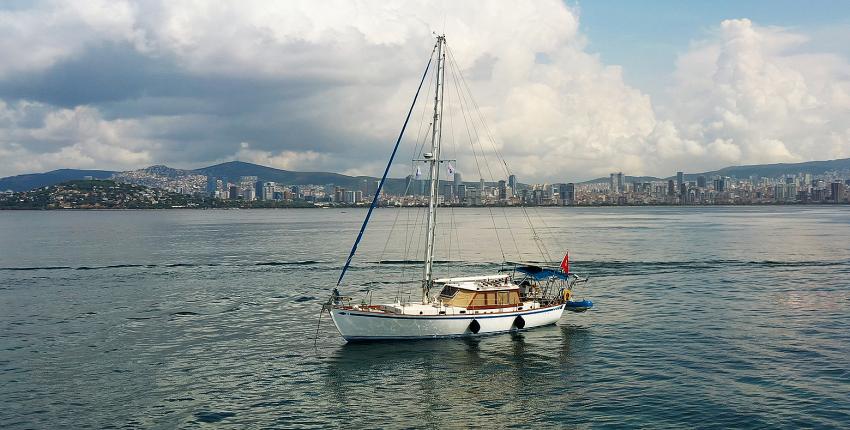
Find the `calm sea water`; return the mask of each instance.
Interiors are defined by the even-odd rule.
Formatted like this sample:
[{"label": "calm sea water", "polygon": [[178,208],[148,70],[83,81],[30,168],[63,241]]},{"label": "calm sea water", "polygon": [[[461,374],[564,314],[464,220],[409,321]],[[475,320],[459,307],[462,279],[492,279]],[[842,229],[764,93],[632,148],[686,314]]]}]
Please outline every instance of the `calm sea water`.
[{"label": "calm sea water", "polygon": [[[574,271],[588,274],[592,281],[578,293],[597,305],[590,313],[565,315],[558,325],[517,334],[475,339],[345,345],[326,316],[317,327],[318,309],[334,283],[365,211],[309,210],[0,212],[0,428],[195,428],[460,427],[847,428],[850,424],[850,207],[771,207],[767,208],[553,208],[528,210],[538,219],[536,232],[555,261],[570,248]],[[541,259],[520,210],[456,209],[442,212],[441,220],[450,227],[441,239],[442,274],[492,272],[505,259]],[[379,209],[342,292],[379,301],[417,293],[418,266],[374,262],[418,258],[421,233],[413,225],[421,211]]]}]

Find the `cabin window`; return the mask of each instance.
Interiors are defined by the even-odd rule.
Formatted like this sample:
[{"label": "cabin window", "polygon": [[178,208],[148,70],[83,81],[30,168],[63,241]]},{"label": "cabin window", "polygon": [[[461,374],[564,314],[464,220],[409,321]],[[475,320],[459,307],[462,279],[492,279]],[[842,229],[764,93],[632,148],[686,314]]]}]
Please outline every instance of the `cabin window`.
[{"label": "cabin window", "polygon": [[498,293],[498,299],[497,304],[502,305],[510,304],[509,303],[509,292],[507,291],[501,291],[499,292]]},{"label": "cabin window", "polygon": [[458,288],[451,286],[446,285],[443,289],[440,294],[440,298],[446,299],[450,299],[454,297],[457,293],[458,292]]}]

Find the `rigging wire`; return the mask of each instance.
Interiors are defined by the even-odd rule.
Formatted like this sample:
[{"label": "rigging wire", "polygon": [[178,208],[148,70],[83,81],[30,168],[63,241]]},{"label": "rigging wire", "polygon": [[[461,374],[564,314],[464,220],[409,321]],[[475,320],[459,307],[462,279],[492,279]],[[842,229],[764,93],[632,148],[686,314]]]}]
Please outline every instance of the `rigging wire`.
[{"label": "rigging wire", "polygon": [[[506,229],[508,230],[519,260],[523,260],[523,254],[512,229],[507,214],[506,208],[502,205],[502,215],[505,221]],[[474,120],[470,116],[470,121],[475,129],[476,139],[481,147],[482,155],[484,152],[483,146],[480,142],[480,134],[475,126]],[[449,52],[450,56],[452,59],[452,65],[456,68],[457,72],[461,79],[465,80],[451,52]],[[466,87],[470,102],[474,103],[474,99],[472,98],[471,91],[468,87]],[[486,123],[481,117],[480,121],[485,128],[488,128]],[[494,146],[494,152],[498,158],[499,154]],[[485,162],[489,171],[489,165],[485,157]],[[495,181],[495,176],[491,174],[491,180]],[[489,129],[487,129],[488,134],[489,136]],[[509,173],[506,177],[510,177]],[[491,210],[491,217],[492,215],[492,208]]]},{"label": "rigging wire", "polygon": [[[467,134],[480,178],[485,178],[481,168],[481,164],[475,151],[475,145],[474,143],[478,135],[476,130],[476,138],[474,140],[470,129],[471,118],[467,118],[464,100],[460,92],[459,81],[456,76],[453,81],[455,85],[454,88],[457,94],[460,108],[466,129]],[[503,262],[507,260],[492,210],[488,205],[488,211],[493,225],[493,229],[499,246]],[[494,179],[482,147],[481,149],[481,155],[491,180]],[[449,64],[457,68],[456,64],[452,58],[451,51],[447,49],[450,59]],[[454,76],[454,69],[449,68],[451,74]],[[483,199],[483,188],[482,186],[481,194]],[[474,123],[473,128],[474,131]]]},{"label": "rigging wire", "polygon": [[[417,130],[415,143],[414,144],[413,159],[419,153],[424,145],[427,134],[432,124],[430,122],[423,135],[422,130],[422,126],[425,122],[424,117],[428,103],[426,97],[426,102],[422,104],[422,112],[420,116],[419,126]],[[378,261],[382,261],[396,227],[401,210],[397,212],[383,248]],[[405,211],[408,215],[407,217],[406,230],[404,241],[406,251],[409,237],[409,212]],[[429,78],[426,93],[430,92],[436,72],[432,71],[429,75]],[[406,279],[406,265],[402,264],[400,276],[402,281]],[[405,190],[403,195],[407,195],[410,187],[413,183],[412,180],[406,183]],[[413,165],[411,165],[411,175],[414,175]],[[407,258],[405,251],[405,261]]]},{"label": "rigging wire", "polygon": [[[449,206],[449,226],[447,247],[448,251],[448,256],[447,260],[451,261],[452,243],[452,233],[454,233],[454,242],[457,249],[457,257],[458,261],[463,261],[460,237],[454,210],[454,203]],[[452,103],[446,103],[448,113],[444,116],[448,119],[449,125],[449,140],[454,160],[458,161],[457,140],[455,137],[454,124],[454,119]],[[451,188],[453,192],[452,198],[457,198],[457,190],[453,176],[451,179]],[[451,91],[449,91],[449,95],[443,101],[450,101]],[[455,169],[454,175],[458,174],[458,165],[454,165]],[[450,268],[459,269],[454,265],[449,265]],[[450,271],[449,276],[456,272]]]},{"label": "rigging wire", "polygon": [[344,276],[356,252],[359,243],[363,236],[374,208],[377,206],[379,196],[401,141],[414,108],[423,84],[430,68],[434,53],[439,45],[435,45],[414,97],[397,140],[393,148],[393,150],[376,191],[361,228],[338,278],[337,285],[341,283]]},{"label": "rigging wire", "polygon": [[[474,119],[470,116],[469,121],[475,133],[475,139],[479,144],[480,150],[484,161],[485,167],[490,175],[491,180],[495,181],[495,176],[492,172],[489,161],[486,156],[484,148],[477,128]],[[506,207],[502,206],[502,215],[505,221],[505,226],[509,233],[516,252],[520,260],[524,258],[520,246],[519,246],[507,215]],[[461,79],[464,78],[452,56],[450,51],[449,53],[452,59],[452,63]],[[474,102],[468,87],[466,87],[470,102],[466,102],[466,94],[464,94],[463,101],[464,104]],[[493,217],[494,229],[495,227],[495,218],[492,207],[487,206],[492,219]],[[498,151],[494,148],[494,153],[498,156]],[[487,125],[481,119],[482,124]],[[503,261],[507,261],[507,259],[503,257]],[[474,144],[472,144],[473,149],[474,151]]]},{"label": "rigging wire", "polygon": [[[491,131],[477,102],[474,98],[468,84],[463,75],[459,73],[463,85],[485,130],[489,141],[497,158],[503,166],[506,174],[509,178],[512,173],[497,147]],[[526,208],[521,206],[523,213],[532,232],[532,237],[545,260],[547,261],[554,261],[551,256],[545,243],[536,230]],[[447,47],[448,53],[456,67],[453,51]],[[545,225],[545,221],[542,220],[538,212],[538,216]]]}]

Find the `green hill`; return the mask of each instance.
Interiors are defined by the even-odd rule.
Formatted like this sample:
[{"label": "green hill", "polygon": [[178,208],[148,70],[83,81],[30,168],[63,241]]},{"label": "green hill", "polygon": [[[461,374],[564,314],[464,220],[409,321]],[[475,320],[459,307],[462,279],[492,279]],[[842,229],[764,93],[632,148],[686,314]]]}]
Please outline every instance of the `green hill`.
[{"label": "green hill", "polygon": [[[803,162],[799,163],[783,163],[756,165],[730,166],[718,170],[699,173],[691,173],[685,172],[685,180],[694,181],[700,176],[705,176],[709,179],[713,176],[727,176],[742,179],[752,176],[767,177],[779,177],[787,175],[795,175],[801,173],[808,173],[814,175],[822,175],[831,171],[850,171],[850,158],[832,160]],[[644,182],[665,181],[671,179],[677,179],[675,175],[664,178],[659,178],[648,176],[641,176],[637,177],[625,176],[625,182]],[[583,183],[605,183],[609,182],[609,177],[602,177],[582,182]]]},{"label": "green hill", "polygon": [[11,190],[17,192],[30,190],[47,186],[51,186],[60,183],[71,180],[82,179],[87,176],[91,176],[95,179],[108,179],[116,172],[103,170],[59,169],[43,173],[26,174],[0,178],[0,191]]},{"label": "green hill", "polygon": [[[364,181],[370,182],[369,188],[373,189],[380,178],[365,176],[350,176],[336,173],[322,172],[295,172],[239,161],[232,161],[195,170],[208,176],[223,177],[234,180],[241,176],[257,176],[258,180],[274,182],[285,184],[296,184],[303,185],[307,184],[320,185],[333,184],[340,187],[359,191],[363,186]],[[406,180],[389,178],[384,189],[390,193],[403,191]]]}]

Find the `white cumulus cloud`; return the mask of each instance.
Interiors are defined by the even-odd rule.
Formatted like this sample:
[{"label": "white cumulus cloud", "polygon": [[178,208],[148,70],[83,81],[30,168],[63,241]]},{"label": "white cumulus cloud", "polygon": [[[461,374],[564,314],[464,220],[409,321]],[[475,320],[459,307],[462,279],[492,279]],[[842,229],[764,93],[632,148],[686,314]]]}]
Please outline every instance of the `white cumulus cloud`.
[{"label": "white cumulus cloud", "polygon": [[[0,85],[30,89],[41,84],[34,78],[84,56],[110,55],[104,46],[125,50],[140,60],[140,72],[127,79],[134,91],[118,101],[73,101],[74,106],[56,106],[20,91],[0,96],[0,176],[58,167],[136,168],[152,162],[192,168],[233,158],[295,170],[324,170],[377,175],[394,141],[433,42],[432,31],[446,31],[450,47],[504,156],[523,181],[560,181],[604,175],[611,171],[664,176],[676,170],[706,170],[734,164],[850,157],[848,117],[850,110],[850,66],[842,54],[810,50],[807,35],[781,28],[759,26],[745,19],[723,21],[706,40],[694,41],[690,50],[679,57],[668,95],[659,101],[624,82],[620,66],[605,64],[587,49],[578,13],[560,1],[512,2],[293,1],[292,2],[120,1],[107,2],[46,2],[0,13],[0,55],[15,60],[0,63]],[[458,102],[450,95],[446,109],[446,150],[469,181],[479,176]],[[488,141],[481,126],[472,141]]]},{"label": "white cumulus cloud", "polygon": [[850,63],[838,54],[806,52],[806,35],[780,28],[759,26],[746,19],[722,21],[713,38],[695,44],[691,50],[679,58],[671,93],[670,117],[679,128],[681,138],[701,143],[707,151],[704,166],[719,167],[724,164],[787,162],[850,157],[850,105],[846,96],[850,91]]}]

